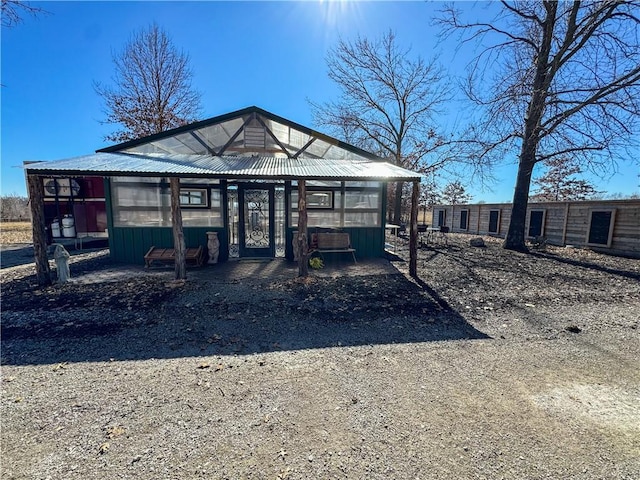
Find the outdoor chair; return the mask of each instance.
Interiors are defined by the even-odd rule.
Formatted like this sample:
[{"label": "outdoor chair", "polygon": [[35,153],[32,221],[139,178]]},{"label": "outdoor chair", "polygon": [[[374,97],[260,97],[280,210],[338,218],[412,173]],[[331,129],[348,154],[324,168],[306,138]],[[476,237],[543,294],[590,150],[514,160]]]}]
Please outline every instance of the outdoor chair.
[{"label": "outdoor chair", "polygon": [[448,245],[448,236],[450,229],[450,227],[446,226],[440,226],[440,229],[438,237],[438,241],[442,242],[446,245]]}]

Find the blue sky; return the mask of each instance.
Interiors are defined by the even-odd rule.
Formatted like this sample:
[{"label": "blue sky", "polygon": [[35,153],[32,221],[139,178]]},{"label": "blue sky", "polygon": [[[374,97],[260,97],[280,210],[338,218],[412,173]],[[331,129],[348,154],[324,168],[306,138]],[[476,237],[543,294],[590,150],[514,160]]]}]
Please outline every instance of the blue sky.
[{"label": "blue sky", "polygon": [[[133,32],[156,22],[169,33],[175,45],[189,54],[194,75],[193,86],[202,93],[203,119],[254,105],[313,128],[311,111],[306,99],[322,102],[333,99],[338,91],[326,75],[325,54],[340,36],[349,40],[359,35],[370,38],[378,37],[390,29],[396,31],[398,43],[412,48],[412,53],[428,58],[439,51],[452,79],[462,74],[466,63],[465,52],[454,53],[451,46],[439,46],[430,20],[438,4],[422,2],[307,2],[31,2],[51,13],[35,17],[26,17],[23,23],[11,29],[2,28],[1,87],[1,194],[25,194],[24,175],[18,167],[25,160],[54,160],[87,154],[109,144],[102,139],[114,128],[99,122],[104,118],[101,101],[93,89],[93,81],[109,83],[113,71],[112,52],[120,50]],[[637,163],[622,159],[619,163],[619,173],[605,179],[591,177],[599,190],[629,194],[638,192],[640,168]],[[498,180],[491,191],[472,185],[468,186],[474,201],[499,202],[511,200],[515,178],[515,166],[507,165],[494,171]],[[443,123],[451,122],[464,105],[452,102],[449,116],[442,119]]]}]

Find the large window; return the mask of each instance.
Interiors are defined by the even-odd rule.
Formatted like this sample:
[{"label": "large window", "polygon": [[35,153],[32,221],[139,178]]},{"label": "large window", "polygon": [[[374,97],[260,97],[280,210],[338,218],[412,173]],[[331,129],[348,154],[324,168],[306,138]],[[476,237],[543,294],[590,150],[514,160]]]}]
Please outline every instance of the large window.
[{"label": "large window", "polygon": [[[313,227],[341,228],[346,227],[377,227],[381,226],[382,210],[382,190],[380,182],[307,182],[307,208],[308,226]],[[290,225],[296,226],[298,219],[298,192],[296,188],[291,192],[290,203]]]},{"label": "large window", "polygon": [[[171,200],[168,180],[157,177],[111,177],[111,186],[113,222],[115,227],[132,227],[171,226]],[[183,226],[223,226],[221,202],[221,192],[218,184],[214,182],[209,186],[205,186],[202,179],[185,179],[182,183],[180,195],[183,222]],[[196,184],[192,187],[189,183]]]}]

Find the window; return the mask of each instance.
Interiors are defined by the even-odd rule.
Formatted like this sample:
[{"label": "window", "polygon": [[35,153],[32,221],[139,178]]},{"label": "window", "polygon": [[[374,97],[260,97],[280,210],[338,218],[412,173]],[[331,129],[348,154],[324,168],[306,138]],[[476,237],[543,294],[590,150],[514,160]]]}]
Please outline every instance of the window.
[{"label": "window", "polygon": [[489,225],[488,232],[491,233],[498,234],[499,232],[500,220],[500,210],[490,210],[489,215]]},{"label": "window", "polygon": [[464,231],[468,230],[468,223],[469,211],[468,209],[464,209],[460,211],[460,221],[459,228]]},{"label": "window", "polygon": [[[351,182],[311,181],[307,183],[312,187],[307,190],[307,205],[308,227],[342,228],[347,227],[379,227],[382,223],[382,190],[380,182]],[[298,193],[294,186],[290,194],[290,225],[296,225],[298,220]]]},{"label": "window", "polygon": [[440,210],[438,211],[437,220],[437,226],[444,226],[446,222],[446,210]]},{"label": "window", "polygon": [[190,208],[207,208],[209,204],[208,199],[208,193],[207,189],[203,188],[180,188],[180,203],[181,207]]},{"label": "window", "polygon": [[324,190],[322,191],[307,191],[306,197],[307,203],[307,208],[312,209],[334,209],[334,201],[333,191]]},{"label": "window", "polygon": [[615,210],[594,211],[589,212],[589,227],[587,237],[587,244],[590,245],[603,246],[610,247],[612,241],[614,221],[615,221]]},{"label": "window", "polygon": [[544,227],[546,212],[546,210],[531,210],[530,215],[529,222],[528,237],[544,236]]},{"label": "window", "polygon": [[171,222],[170,211],[170,195],[168,184],[162,182],[160,178],[128,177],[111,177],[111,189],[113,221],[115,227],[134,226],[170,226]]},{"label": "window", "polygon": [[[169,186],[165,179],[146,177],[112,177],[110,181],[112,200],[113,223],[115,227],[166,227],[171,226],[171,200]],[[181,188],[180,195],[183,222],[184,226],[223,226],[221,199],[222,195],[218,185],[214,180],[209,188],[204,185],[196,179],[188,179],[189,184],[201,183],[197,187],[187,186]]]}]

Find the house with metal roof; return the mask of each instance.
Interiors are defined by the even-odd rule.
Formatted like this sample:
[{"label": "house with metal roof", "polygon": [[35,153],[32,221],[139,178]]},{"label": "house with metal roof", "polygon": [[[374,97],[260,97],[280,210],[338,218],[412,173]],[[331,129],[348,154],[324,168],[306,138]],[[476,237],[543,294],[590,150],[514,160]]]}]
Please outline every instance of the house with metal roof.
[{"label": "house with metal roof", "polygon": [[[220,244],[219,261],[245,257],[293,257],[294,232],[298,229],[301,204],[308,230],[336,229],[349,233],[353,247],[361,258],[384,256],[386,183],[392,181],[420,182],[420,174],[394,165],[366,151],[256,107],[251,107],[153,135],[104,148],[90,155],[56,161],[32,163],[25,166],[27,176],[41,179],[103,177],[109,244],[112,258],[122,262],[141,263],[150,246],[173,248],[175,236],[170,183],[172,179],[179,183],[179,205],[173,205],[180,211],[184,238],[187,247],[207,246],[207,232],[216,232]],[[298,191],[305,191],[305,202],[300,202]]]}]

